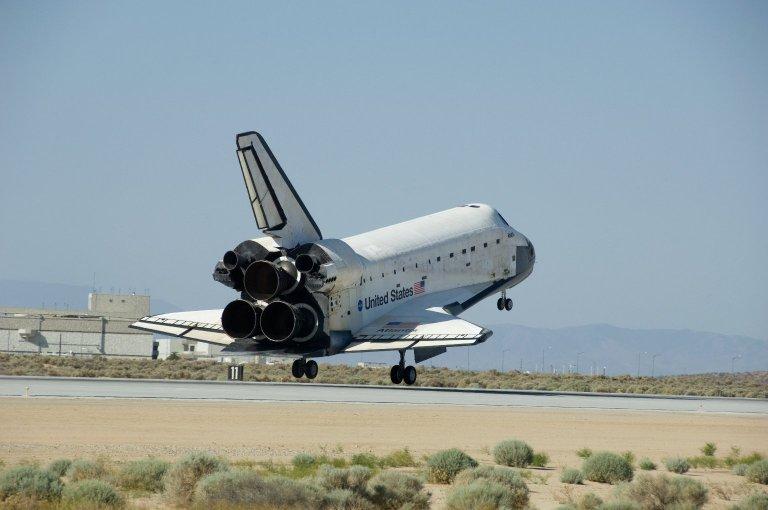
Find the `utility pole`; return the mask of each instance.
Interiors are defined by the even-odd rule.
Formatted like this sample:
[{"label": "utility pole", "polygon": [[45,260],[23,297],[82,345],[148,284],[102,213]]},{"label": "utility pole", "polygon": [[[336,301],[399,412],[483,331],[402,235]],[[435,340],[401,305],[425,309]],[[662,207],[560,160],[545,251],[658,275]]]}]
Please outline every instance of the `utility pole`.
[{"label": "utility pole", "polygon": [[734,374],[735,372],[734,368],[734,364],[736,360],[741,359],[742,356],[740,355],[736,355],[731,358],[731,373]]},{"label": "utility pole", "polygon": [[640,368],[641,358],[642,354],[647,354],[647,352],[638,352],[637,371],[637,376],[639,379],[640,373]]},{"label": "utility pole", "polygon": [[576,372],[578,375],[579,371],[579,356],[585,353],[582,351],[579,352],[577,352],[576,359]]},{"label": "utility pole", "polygon": [[504,368],[505,354],[511,350],[509,349],[504,349],[502,352],[501,370],[502,374],[504,372]]},{"label": "utility pole", "polygon": [[545,366],[544,360],[545,352],[547,349],[551,349],[551,346],[546,346],[548,347],[542,347],[542,353],[541,372],[543,373],[546,371]]},{"label": "utility pole", "polygon": [[652,355],[652,364],[651,377],[653,378],[655,374],[655,358],[661,355],[659,353]]}]

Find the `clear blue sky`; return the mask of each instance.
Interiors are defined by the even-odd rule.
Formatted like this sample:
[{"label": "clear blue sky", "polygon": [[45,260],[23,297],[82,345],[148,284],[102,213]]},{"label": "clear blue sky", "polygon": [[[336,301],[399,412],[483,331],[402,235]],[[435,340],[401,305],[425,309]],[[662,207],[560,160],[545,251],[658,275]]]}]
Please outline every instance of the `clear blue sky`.
[{"label": "clear blue sky", "polygon": [[0,277],[89,285],[95,271],[100,288],[149,289],[152,294],[188,308],[222,307],[233,295],[209,277],[223,251],[256,233],[234,153],[234,133],[256,129],[264,134],[327,237],[341,237],[468,202],[490,202],[534,242],[539,260],[531,278],[513,291],[516,311],[502,316],[490,300],[466,315],[471,320],[553,327],[601,322],[630,327],[690,328],[768,338],[768,3],[764,2],[281,2],[2,2],[0,10]]}]

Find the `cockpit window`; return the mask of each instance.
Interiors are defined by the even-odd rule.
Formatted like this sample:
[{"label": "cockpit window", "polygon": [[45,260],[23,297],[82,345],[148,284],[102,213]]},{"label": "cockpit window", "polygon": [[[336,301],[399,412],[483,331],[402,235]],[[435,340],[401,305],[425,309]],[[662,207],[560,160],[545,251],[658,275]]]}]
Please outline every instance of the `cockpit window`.
[{"label": "cockpit window", "polygon": [[501,214],[497,211],[496,213],[497,215],[504,225],[509,226],[508,222],[507,222]]}]

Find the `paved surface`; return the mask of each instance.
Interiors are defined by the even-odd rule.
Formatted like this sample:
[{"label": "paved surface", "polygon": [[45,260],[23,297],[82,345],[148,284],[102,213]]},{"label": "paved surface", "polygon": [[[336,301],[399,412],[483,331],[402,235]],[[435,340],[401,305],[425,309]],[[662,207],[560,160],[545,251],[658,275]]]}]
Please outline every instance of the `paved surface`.
[{"label": "paved surface", "polygon": [[681,397],[524,391],[421,388],[375,386],[327,385],[321,384],[146,380],[5,376],[0,376],[0,396],[60,397],[71,398],[133,398],[289,402],[442,405],[600,409],[724,413],[738,413],[768,415],[768,400],[694,397]]}]

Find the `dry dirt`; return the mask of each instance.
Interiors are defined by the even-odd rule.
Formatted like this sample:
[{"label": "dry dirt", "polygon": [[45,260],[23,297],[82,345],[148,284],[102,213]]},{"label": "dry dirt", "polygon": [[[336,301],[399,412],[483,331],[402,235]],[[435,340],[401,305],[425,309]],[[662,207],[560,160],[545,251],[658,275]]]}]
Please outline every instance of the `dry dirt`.
[{"label": "dry dirt", "polygon": [[[287,460],[300,451],[347,455],[364,451],[385,454],[406,446],[418,457],[449,447],[459,447],[482,462],[493,462],[488,450],[501,439],[518,438],[550,456],[550,468],[534,470],[536,480],[530,483],[533,503],[539,508],[553,508],[572,491],[575,496],[590,491],[609,496],[612,487],[588,482],[586,486],[567,486],[558,482],[560,468],[582,464],[574,451],[585,446],[595,450],[632,451],[637,458],[648,457],[660,464],[663,458],[675,455],[694,456],[706,441],[716,442],[723,454],[736,444],[745,452],[758,451],[768,454],[768,419],[759,416],[653,412],[396,405],[293,403],[253,403],[88,399],[0,398],[0,458],[10,465],[25,458],[45,462],[60,457],[88,457],[105,454],[118,461],[152,455],[172,460],[191,449],[204,449],[224,455],[230,459]],[[717,496],[721,493],[732,499],[755,487],[745,487],[743,479],[722,470],[692,470],[689,475],[705,481],[711,486],[711,508],[725,508],[730,503]],[[440,508],[446,488],[432,485],[434,508]]]}]

